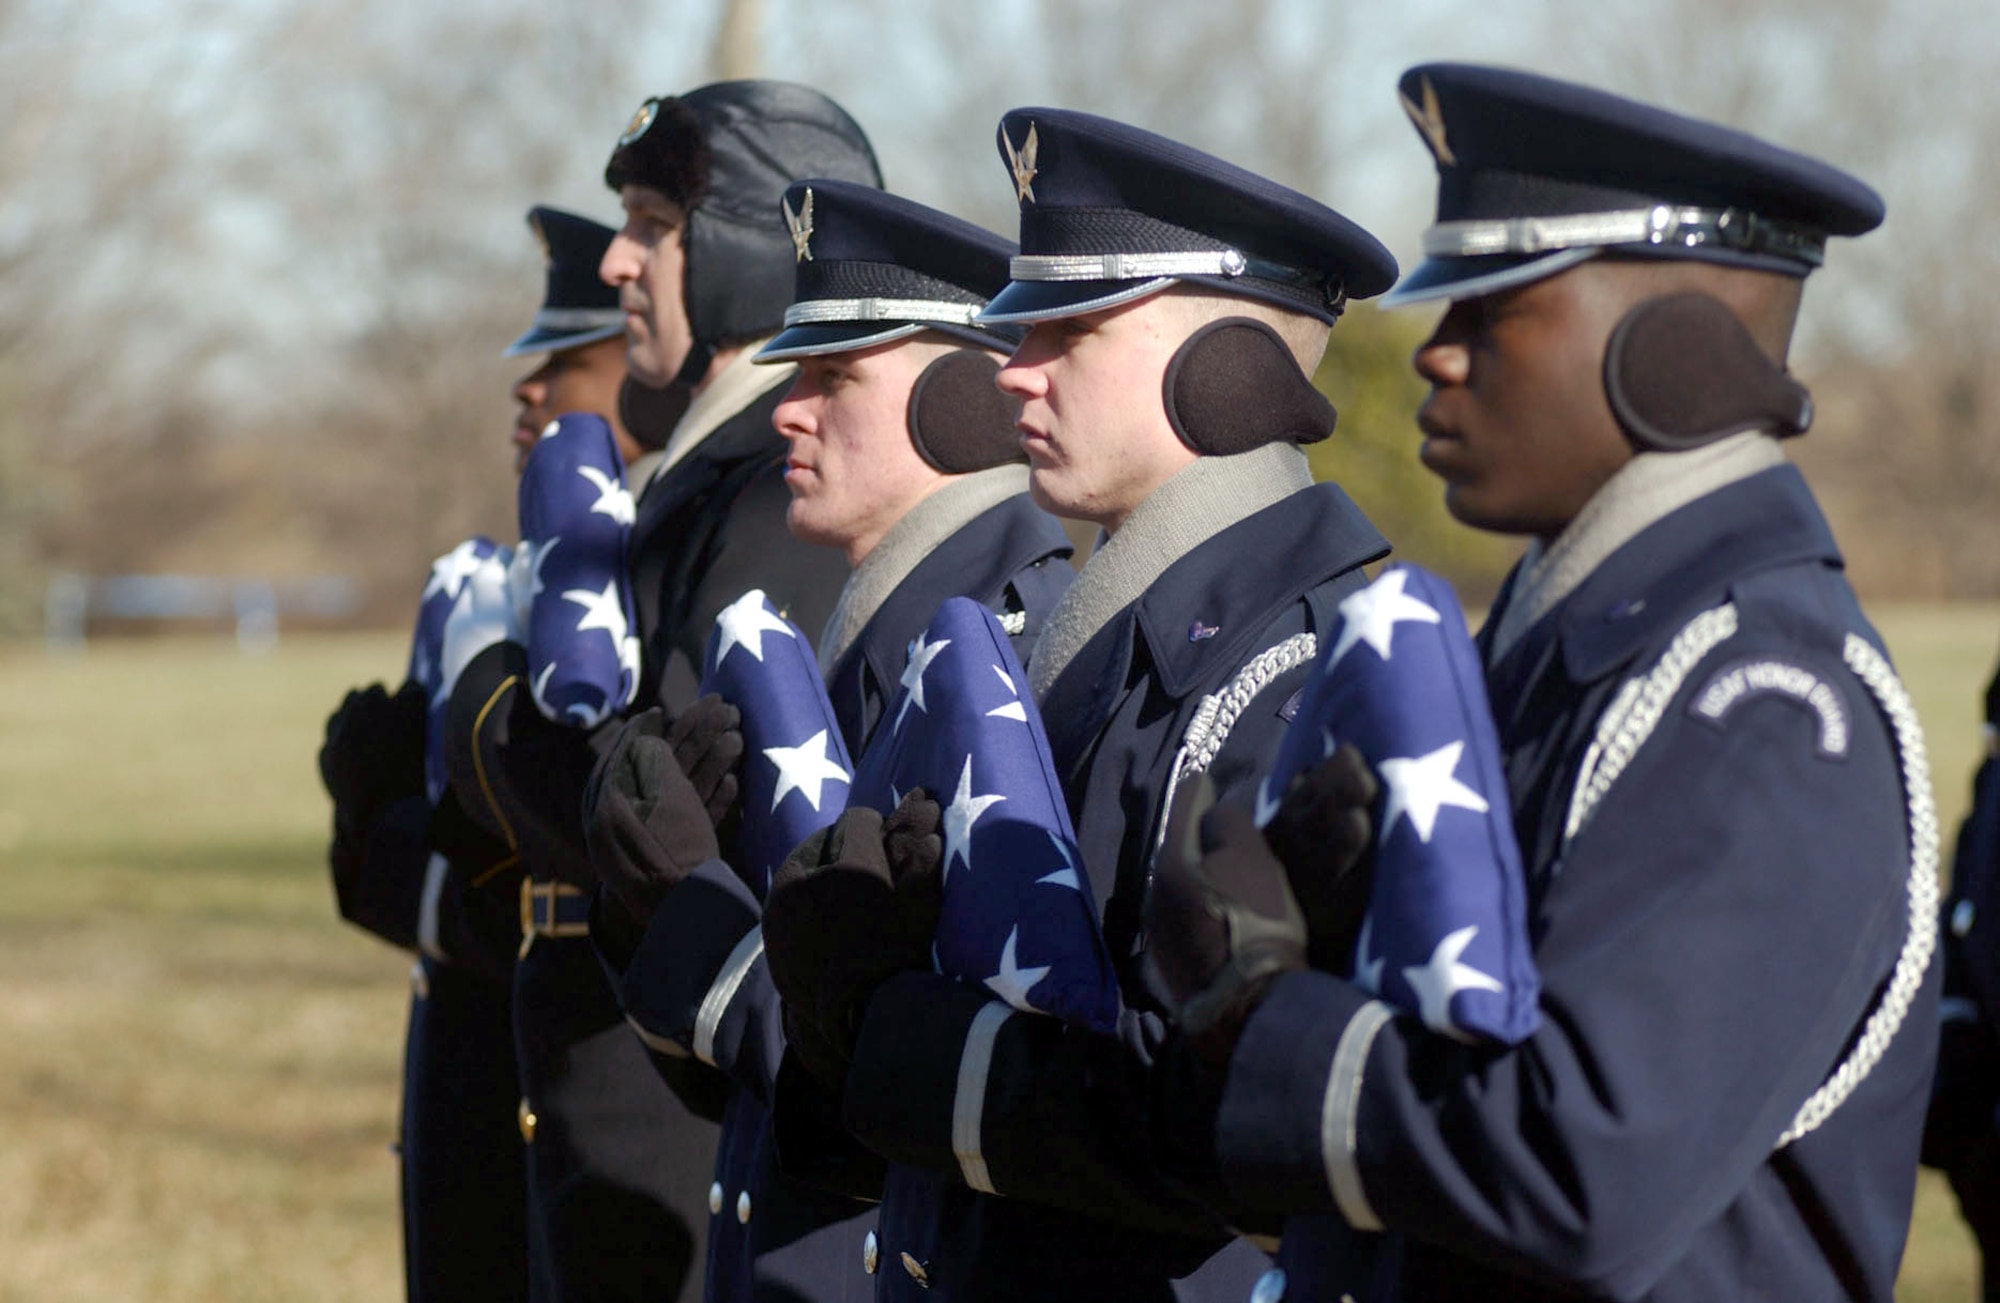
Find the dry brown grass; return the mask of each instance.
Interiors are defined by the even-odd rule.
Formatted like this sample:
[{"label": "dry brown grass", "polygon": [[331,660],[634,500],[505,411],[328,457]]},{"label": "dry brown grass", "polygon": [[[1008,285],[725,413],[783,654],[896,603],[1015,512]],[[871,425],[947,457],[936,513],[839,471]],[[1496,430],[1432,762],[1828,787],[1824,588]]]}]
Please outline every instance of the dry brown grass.
[{"label": "dry brown grass", "polygon": [[[49,660],[35,646],[0,650],[0,1046],[0,1302],[393,1299],[401,1293],[393,1139],[407,963],[335,920],[320,858],[325,805],[311,764],[322,720],[347,685],[400,670],[400,639],[377,635],[290,641],[273,657],[241,658],[223,642],[179,641],[101,645],[72,660]],[[1928,727],[1942,815],[1955,827],[1977,745],[1975,701],[2000,643],[2000,606],[1875,608]],[[1924,1180],[1898,1298],[1916,1303],[1969,1303],[1973,1255],[1945,1190]]]}]

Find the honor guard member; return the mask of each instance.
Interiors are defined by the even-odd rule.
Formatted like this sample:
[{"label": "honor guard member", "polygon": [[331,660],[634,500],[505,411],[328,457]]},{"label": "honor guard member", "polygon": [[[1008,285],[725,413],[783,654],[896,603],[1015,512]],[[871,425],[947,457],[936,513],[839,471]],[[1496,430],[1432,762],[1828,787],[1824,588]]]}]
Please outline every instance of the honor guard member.
[{"label": "honor guard member", "polygon": [[[1861,235],[1883,220],[1878,195],[1845,173],[1735,131],[1524,72],[1435,64],[1405,74],[1401,99],[1436,160],[1440,195],[1423,262],[1392,297],[1450,304],[1413,363],[1432,389],[1420,413],[1421,455],[1458,520],[1531,540],[1479,636],[1528,884],[1528,923],[1541,980],[1540,1030],[1514,1048],[1458,1042],[1330,971],[1278,975],[1240,1028],[1212,1134],[1234,1217],[1251,1225],[1291,1213],[1282,1263],[1260,1298],[1773,1300],[1890,1299],[1911,1212],[1916,1156],[1936,1042],[1936,826],[1916,714],[1847,583],[1826,521],[1778,442],[1807,428],[1811,401],[1783,368],[1802,290],[1830,235]],[[1345,867],[1322,851],[1279,866],[1255,833],[1161,871],[1250,880],[1311,885]],[[1401,1254],[1399,1284],[1340,1275],[1360,1233],[1387,1232]],[[1154,933],[1181,963],[1230,945],[1191,926]],[[1447,776],[1408,798],[1440,821],[1466,800]],[[1487,973],[1446,962],[1446,992],[1492,981]],[[1238,903],[1268,925],[1283,909]],[[1334,813],[1365,820],[1366,801]]]},{"label": "honor guard member", "polygon": [[2000,1040],[1995,1037],[2000,1025],[2000,757],[2000,670],[1996,672],[1985,693],[1985,754],[1973,780],[1972,808],[1959,831],[1950,889],[1941,913],[1945,965],[1937,1072],[1924,1134],[1923,1162],[1945,1171],[1981,1250],[1984,1300],[2000,1300]]},{"label": "honor guard member", "polygon": [[[617,142],[604,173],[627,217],[600,262],[600,277],[620,292],[630,378],[656,390],[684,390],[689,400],[636,496],[628,553],[641,659],[638,705],[661,704],[676,717],[693,703],[703,643],[719,609],[751,587],[761,587],[800,621],[823,621],[847,573],[840,553],[798,542],[786,529],[783,445],[770,420],[789,372],[751,364],[757,346],[778,329],[790,298],[794,248],[778,202],[793,177],[821,174],[877,186],[880,174],[865,135],[843,110],[813,89],[778,82],[735,81],[644,102]],[[700,1064],[688,1089],[707,1103],[690,1112],[648,1062],[588,941],[589,894],[595,883],[581,824],[582,795],[599,746],[609,746],[614,727],[592,736],[544,721],[497,646],[469,666],[452,698],[455,771],[478,775],[486,799],[474,813],[514,837],[532,880],[523,897],[524,951],[515,973],[515,1029],[522,1085],[519,1125],[529,1144],[530,1238],[540,1288],[552,1299],[698,1298],[716,1130],[727,1079]]]},{"label": "honor guard member", "polygon": [[[1015,426],[1020,404],[1001,395],[993,379],[1022,332],[977,324],[974,314],[1007,283],[1012,241],[899,197],[835,179],[795,182],[782,201],[795,246],[796,295],[782,330],[755,355],[758,363],[796,362],[796,374],[773,419],[786,441],[790,530],[802,540],[841,550],[853,569],[821,637],[819,658],[847,754],[859,757],[905,674],[909,647],[945,599],[967,595],[995,610],[1023,658],[1074,575],[1063,528],[1033,504]],[[694,853],[679,848],[689,827],[709,827],[695,788],[671,760],[649,766],[636,753],[667,745],[630,729],[600,775],[590,843],[605,886],[596,931],[633,1026],[667,1061],[691,1055],[723,1071],[737,1093],[725,1118],[711,1194],[707,1292],[710,1300],[866,1299],[880,1258],[872,1200],[881,1198],[880,1166],[837,1142],[827,1151],[864,1168],[853,1199],[841,1199],[778,1172],[769,1114],[785,1043],[779,998],[762,957],[760,898],[702,836]],[[808,1172],[820,1186],[856,1184],[844,1163],[840,1173]],[[734,710],[709,697],[714,733],[727,729]],[[676,754],[707,755],[715,741],[690,739]],[[643,825],[663,833],[637,843],[618,831]]]},{"label": "honor guard member", "polygon": [[1309,380],[1344,304],[1390,288],[1396,264],[1375,238],[1319,203],[1175,142],[1099,117],[1051,109],[1019,109],[1002,118],[997,145],[1019,203],[1022,251],[981,321],[1030,327],[998,381],[1023,407],[1019,425],[1034,500],[1056,514],[1100,525],[1102,542],[1047,623],[1028,668],[1125,1001],[1116,1037],[1017,1013],[981,988],[940,977],[915,955],[885,973],[886,940],[863,934],[784,965],[817,964],[818,982],[853,988],[786,997],[788,1010],[859,1008],[858,1024],[813,1029],[851,1058],[843,1116],[860,1141],[891,1160],[939,1172],[945,1194],[922,1224],[883,1226],[881,1297],[1140,1299],[1242,1297],[1268,1260],[1158,1178],[1147,1156],[1143,1070],[1168,1028],[1139,981],[1141,903],[1173,786],[1202,771],[1242,800],[1271,760],[1320,632],[1387,545],[1336,485],[1313,485],[1300,444],[1328,437],[1335,414]]},{"label": "honor guard member", "polygon": [[[406,1050],[400,1140],[407,1296],[420,1301],[527,1298],[526,1177],[516,1122],[517,1085],[511,1013],[512,970],[518,943],[518,859],[469,822],[449,789],[433,809],[422,778],[426,702],[408,690],[392,699],[354,693],[330,723],[321,765],[336,799],[335,877],[343,915],[417,956]],[[596,274],[612,229],[559,209],[537,206],[526,217],[546,257],[545,293],[529,329],[505,350],[508,357],[542,355],[541,363],[513,386],[517,474],[546,424],[567,412],[604,414],[628,463],[641,451],[619,422],[616,403],[625,374],[622,313],[616,295]],[[362,768],[394,777],[399,798],[374,821],[379,831],[359,846],[352,839],[366,825],[345,779]],[[393,735],[373,732],[387,725],[393,701]]]}]

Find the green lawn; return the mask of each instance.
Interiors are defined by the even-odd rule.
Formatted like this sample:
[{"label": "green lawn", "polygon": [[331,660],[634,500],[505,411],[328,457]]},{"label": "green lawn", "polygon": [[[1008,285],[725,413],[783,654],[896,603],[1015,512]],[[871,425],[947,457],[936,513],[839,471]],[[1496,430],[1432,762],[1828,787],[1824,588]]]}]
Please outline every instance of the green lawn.
[{"label": "green lawn", "polygon": [[[241,657],[223,641],[182,640],[95,645],[78,657],[51,660],[36,646],[0,648],[0,1044],[0,1303],[82,1300],[342,1300],[395,1298],[401,1289],[392,1142],[408,961],[335,920],[321,860],[325,806],[312,764],[322,722],[347,685],[401,671],[398,636],[294,638],[271,657]],[[1955,827],[1978,742],[1974,704],[2000,643],[2000,606],[1876,610],[1929,730],[1942,815]],[[1899,1298],[1959,1303],[1973,1299],[1970,1245],[1939,1187],[1924,1183]]]}]

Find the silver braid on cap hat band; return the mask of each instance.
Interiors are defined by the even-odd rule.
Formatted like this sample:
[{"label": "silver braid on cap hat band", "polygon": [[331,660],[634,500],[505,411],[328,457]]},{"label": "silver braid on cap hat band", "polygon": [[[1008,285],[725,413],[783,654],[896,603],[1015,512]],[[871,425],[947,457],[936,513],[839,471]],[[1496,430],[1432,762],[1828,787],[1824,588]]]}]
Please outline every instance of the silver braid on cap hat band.
[{"label": "silver braid on cap hat band", "polygon": [[783,321],[786,327],[815,324],[884,321],[936,322],[944,324],[971,325],[984,304],[938,300],[862,298],[807,300],[793,304],[785,310]]},{"label": "silver braid on cap hat band", "polygon": [[1739,252],[1782,256],[1817,268],[1824,260],[1825,235],[1741,210],[1658,205],[1649,208],[1570,215],[1448,221],[1435,224],[1423,234],[1423,251],[1427,257],[1470,257],[1541,253],[1583,247],[1715,247]]},{"label": "silver braid on cap hat band", "polygon": [[1202,275],[1236,277],[1248,273],[1253,265],[1241,252],[1231,249],[1216,251],[1117,253],[1082,255],[1017,255],[1010,260],[1010,274],[1013,280],[1035,282],[1140,280],[1161,277]]}]

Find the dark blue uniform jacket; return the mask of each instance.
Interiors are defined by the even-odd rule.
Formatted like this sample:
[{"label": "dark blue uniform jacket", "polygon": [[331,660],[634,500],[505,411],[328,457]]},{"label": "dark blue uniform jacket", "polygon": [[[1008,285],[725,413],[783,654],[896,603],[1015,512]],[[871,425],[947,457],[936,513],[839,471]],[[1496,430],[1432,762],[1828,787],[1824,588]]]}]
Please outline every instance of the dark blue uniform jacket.
[{"label": "dark blue uniform jacket", "polygon": [[1914,718],[1842,573],[1836,547],[1800,475],[1780,466],[1676,510],[1622,547],[1487,671],[1530,889],[1530,925],[1542,982],[1542,1030],[1513,1050],[1458,1044],[1322,972],[1283,977],[1251,1020],[1232,1062],[1218,1129],[1222,1156],[1242,1205],[1295,1213],[1282,1247],[1290,1298],[1369,1297],[1364,1279],[1338,1276],[1359,1226],[1383,1225],[1402,1240],[1400,1299],[1890,1300],[1911,1209],[1918,1143],[1935,1044],[1937,968],[1930,960],[1936,835]]},{"label": "dark blue uniform jacket", "polygon": [[[864,1300],[874,1293],[864,1265],[864,1246],[875,1223],[872,1188],[866,1201],[817,1188],[778,1172],[769,1113],[784,1047],[779,998],[760,954],[760,903],[725,863],[711,861],[678,887],[657,914],[629,964],[614,975],[629,1021],[666,1070],[685,1063],[689,1054],[723,1072],[734,1088],[727,1105],[711,1190],[707,1297],[713,1300]],[[1047,614],[1074,578],[1063,529],[1022,494],[984,512],[938,546],[893,591],[831,673],[829,691],[845,744],[857,757],[899,684],[909,645],[948,597],[971,596],[1021,627],[1012,637],[1023,659]]]},{"label": "dark blue uniform jacket", "polygon": [[1124,995],[1120,1035],[1113,1037],[1006,1010],[977,988],[923,972],[903,975],[885,985],[869,1004],[843,1106],[847,1122],[866,1145],[897,1163],[925,1169],[937,1187],[931,1200],[910,1199],[908,1220],[891,1217],[897,1201],[884,1197],[879,1297],[915,1299],[1242,1299],[1267,1260],[1230,1236],[1216,1219],[1158,1179],[1147,1157],[1145,1072],[1166,1028],[1142,992],[1140,914],[1170,781],[1184,750],[1213,776],[1226,799],[1244,800],[1275,753],[1291,701],[1310,668],[1314,636],[1331,627],[1337,602],[1364,582],[1360,567],[1389,549],[1338,487],[1318,484],[1237,523],[1183,556],[1083,648],[1051,687],[1041,708]]}]

